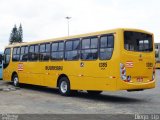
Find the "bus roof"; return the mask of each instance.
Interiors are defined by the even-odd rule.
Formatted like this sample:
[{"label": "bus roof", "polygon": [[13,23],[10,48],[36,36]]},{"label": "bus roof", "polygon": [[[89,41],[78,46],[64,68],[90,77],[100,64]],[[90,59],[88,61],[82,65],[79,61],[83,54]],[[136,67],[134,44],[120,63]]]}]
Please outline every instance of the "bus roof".
[{"label": "bus roof", "polygon": [[83,37],[95,36],[97,35],[110,34],[115,33],[120,30],[127,31],[132,31],[141,32],[149,34],[153,34],[152,33],[144,30],[139,29],[125,28],[115,28],[117,29],[106,30],[95,32],[94,32],[83,34],[68,36],[57,38],[48,39],[44,40],[40,40],[31,42],[15,43],[16,44],[9,45],[6,47],[22,46],[33,44],[34,44],[44,43],[45,41],[45,43],[54,41],[58,41],[71,39]]}]

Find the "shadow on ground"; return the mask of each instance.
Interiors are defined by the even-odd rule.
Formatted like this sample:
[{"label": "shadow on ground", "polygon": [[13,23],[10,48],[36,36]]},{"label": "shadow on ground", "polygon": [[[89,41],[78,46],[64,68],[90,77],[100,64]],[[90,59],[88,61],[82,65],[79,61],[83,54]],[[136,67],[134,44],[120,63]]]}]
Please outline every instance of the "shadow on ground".
[{"label": "shadow on ground", "polygon": [[[114,92],[113,94],[109,93],[110,94],[106,95],[108,93],[104,94],[96,95],[97,96],[93,95],[87,94],[87,92],[83,91],[77,91],[79,92],[75,92],[77,93],[70,96],[70,97],[74,98],[85,99],[94,100],[98,102],[99,101],[105,102],[120,103],[126,104],[130,103],[134,103],[145,102],[145,100],[134,98],[127,97],[120,94],[118,95],[114,95]],[[40,86],[32,85],[24,84],[20,84],[20,87],[21,89],[30,90],[46,93],[60,95],[59,92],[59,91],[60,90],[51,88]],[[11,83],[9,82],[7,83],[5,83],[11,85]],[[64,97],[66,97],[65,95]]]}]

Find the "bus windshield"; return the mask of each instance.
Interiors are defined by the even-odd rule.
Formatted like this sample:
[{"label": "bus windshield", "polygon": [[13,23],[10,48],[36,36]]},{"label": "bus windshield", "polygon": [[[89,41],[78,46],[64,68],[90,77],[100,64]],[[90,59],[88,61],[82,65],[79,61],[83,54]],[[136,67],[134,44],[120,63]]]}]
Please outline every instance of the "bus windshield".
[{"label": "bus windshield", "polygon": [[153,51],[152,35],[138,32],[129,31],[125,31],[124,34],[124,48],[129,51],[144,52],[149,52]]}]

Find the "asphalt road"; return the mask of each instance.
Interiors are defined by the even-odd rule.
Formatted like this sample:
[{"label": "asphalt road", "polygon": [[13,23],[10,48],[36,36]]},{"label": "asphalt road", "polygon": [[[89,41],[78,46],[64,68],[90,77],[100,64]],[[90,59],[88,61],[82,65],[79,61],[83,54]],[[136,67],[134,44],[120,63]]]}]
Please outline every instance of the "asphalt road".
[{"label": "asphalt road", "polygon": [[49,88],[35,86],[29,85],[23,85],[20,89],[16,89],[6,82],[0,81],[0,114],[7,113],[24,114],[28,113],[35,114],[33,113],[46,114],[44,113],[51,114],[87,114],[153,114],[160,113],[160,70],[156,70],[157,85],[155,89],[146,90],[138,92],[129,92],[125,91],[113,92],[103,92],[102,95],[98,96],[89,96],[87,93],[83,92],[78,93],[78,95],[70,97],[66,97],[59,95],[58,90],[53,89]]}]

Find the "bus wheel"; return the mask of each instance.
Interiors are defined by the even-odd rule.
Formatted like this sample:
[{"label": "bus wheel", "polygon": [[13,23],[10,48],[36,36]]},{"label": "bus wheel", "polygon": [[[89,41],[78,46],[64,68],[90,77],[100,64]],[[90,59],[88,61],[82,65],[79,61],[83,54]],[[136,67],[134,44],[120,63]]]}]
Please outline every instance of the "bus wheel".
[{"label": "bus wheel", "polygon": [[17,87],[19,86],[19,81],[18,76],[19,75],[15,74],[12,79],[13,83],[14,86]]},{"label": "bus wheel", "polygon": [[88,90],[88,92],[87,90],[88,94],[93,95],[98,95],[103,92],[101,91],[94,91]]},{"label": "bus wheel", "polygon": [[66,77],[62,77],[59,82],[59,91],[61,95],[65,96],[69,96],[71,93],[70,86],[70,82],[69,81]]}]

